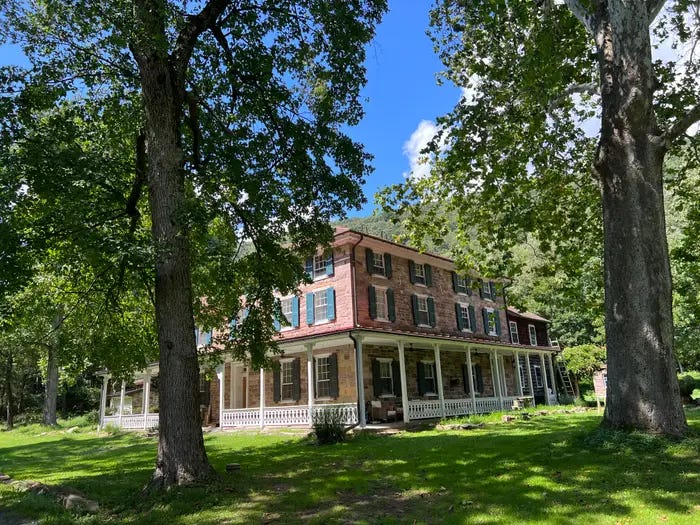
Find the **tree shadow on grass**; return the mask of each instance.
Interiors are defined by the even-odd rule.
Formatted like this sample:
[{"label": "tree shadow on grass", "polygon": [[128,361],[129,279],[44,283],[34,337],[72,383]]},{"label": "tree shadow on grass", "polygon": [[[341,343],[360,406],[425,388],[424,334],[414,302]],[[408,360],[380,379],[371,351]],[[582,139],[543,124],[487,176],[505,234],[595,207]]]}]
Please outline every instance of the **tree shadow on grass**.
[{"label": "tree shadow on grass", "polygon": [[[432,523],[609,522],[675,520],[700,521],[696,499],[700,489],[700,440],[692,439],[680,444],[653,437],[596,430],[597,418],[590,416],[546,417],[468,432],[412,432],[386,436],[362,435],[339,445],[319,447],[303,439],[232,433],[207,436],[208,454],[223,479],[216,486],[178,489],[142,502],[138,493],[150,476],[155,455],[155,441],[131,436],[58,441],[4,449],[1,467],[17,478],[62,472],[61,483],[80,489],[99,502],[104,510],[93,522],[160,524],[201,523]],[[25,498],[11,497],[12,508],[21,513]],[[64,511],[56,511],[52,524],[73,518]],[[225,474],[225,464],[239,462],[242,469]]]}]

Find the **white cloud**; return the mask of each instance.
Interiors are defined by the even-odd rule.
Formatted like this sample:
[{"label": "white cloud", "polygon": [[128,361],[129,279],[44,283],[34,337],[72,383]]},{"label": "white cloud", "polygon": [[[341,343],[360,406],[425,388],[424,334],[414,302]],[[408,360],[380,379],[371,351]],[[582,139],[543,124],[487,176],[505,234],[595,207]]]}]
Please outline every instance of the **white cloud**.
[{"label": "white cloud", "polygon": [[430,171],[430,166],[426,155],[420,154],[434,136],[438,130],[437,126],[434,122],[427,120],[422,120],[418,125],[409,138],[403,145],[403,154],[408,158],[410,166],[410,172],[403,172],[404,178],[422,178],[427,176]]}]

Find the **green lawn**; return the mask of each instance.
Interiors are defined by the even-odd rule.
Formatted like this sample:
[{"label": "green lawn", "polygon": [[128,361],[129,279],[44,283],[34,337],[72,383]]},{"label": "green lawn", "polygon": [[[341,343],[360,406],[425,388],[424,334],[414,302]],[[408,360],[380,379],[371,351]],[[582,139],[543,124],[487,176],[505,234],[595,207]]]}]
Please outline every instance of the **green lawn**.
[{"label": "green lawn", "polygon": [[[490,424],[476,431],[419,431],[380,436],[362,435],[340,445],[320,447],[293,433],[212,433],[205,437],[210,458],[223,477],[216,487],[178,489],[146,502],[138,495],[153,467],[157,440],[132,434],[105,436],[90,432],[70,433],[46,430],[36,426],[0,434],[0,471],[19,479],[31,479],[74,487],[101,503],[101,514],[77,516],[64,511],[49,498],[22,493],[0,484],[0,507],[47,523],[200,524],[295,523],[582,523],[588,524],[700,523],[700,436],[676,443],[653,437],[596,431],[600,415],[593,411],[585,414],[556,414],[503,424]],[[688,417],[697,436],[700,432],[700,409],[689,409]],[[230,462],[241,463],[241,470],[227,475],[223,467]]]}]

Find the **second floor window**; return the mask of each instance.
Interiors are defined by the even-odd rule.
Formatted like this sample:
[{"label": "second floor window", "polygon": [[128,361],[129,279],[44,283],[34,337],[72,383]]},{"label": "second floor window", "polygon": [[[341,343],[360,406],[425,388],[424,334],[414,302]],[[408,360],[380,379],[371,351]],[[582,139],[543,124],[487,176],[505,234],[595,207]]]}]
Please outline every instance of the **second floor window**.
[{"label": "second floor window", "polygon": [[535,346],[537,346],[537,338],[536,329],[535,325],[529,323],[528,327],[529,333],[530,345]]},{"label": "second floor window", "polygon": [[389,278],[392,278],[392,270],[391,255],[387,253],[376,253],[367,247],[366,252],[366,261],[368,274],[377,275]]},{"label": "second floor window", "polygon": [[417,325],[430,325],[430,313],[428,303],[428,297],[422,296],[414,296],[415,308],[415,321]]},{"label": "second floor window", "polygon": [[463,294],[467,294],[471,295],[471,290],[469,287],[470,283],[469,283],[467,278],[456,273],[457,272],[452,272],[453,290],[457,293]]},{"label": "second floor window", "polygon": [[307,324],[311,325],[317,323],[335,320],[335,293],[333,287],[308,293],[306,295],[306,314]]},{"label": "second floor window", "polygon": [[311,279],[316,280],[334,275],[334,260],[332,251],[327,251],[326,253],[320,254],[316,254],[306,259],[305,270]]},{"label": "second floor window", "polygon": [[484,333],[488,335],[495,336],[500,336],[501,332],[500,319],[499,311],[495,309],[491,308],[483,308],[482,312],[483,316],[484,329]]},{"label": "second floor window", "polygon": [[281,307],[282,313],[285,319],[288,326],[293,326],[292,320],[293,304],[293,297],[289,297],[281,300]]},{"label": "second floor window", "polygon": [[382,321],[388,321],[393,322],[396,318],[395,312],[394,293],[391,288],[377,287],[370,285],[368,289],[369,293],[369,310],[370,318]]},{"label": "second floor window", "polygon": [[474,314],[474,310],[472,306],[465,303],[456,303],[455,307],[458,329],[462,331],[474,332],[476,328]]},{"label": "second floor window", "polygon": [[509,321],[509,327],[510,331],[511,339],[514,344],[519,344],[519,337],[517,323],[513,321]]}]

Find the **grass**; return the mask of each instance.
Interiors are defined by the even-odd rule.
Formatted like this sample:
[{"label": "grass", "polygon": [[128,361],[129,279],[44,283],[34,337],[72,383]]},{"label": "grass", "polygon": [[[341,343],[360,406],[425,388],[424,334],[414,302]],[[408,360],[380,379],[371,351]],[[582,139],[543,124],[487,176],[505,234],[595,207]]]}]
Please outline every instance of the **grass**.
[{"label": "grass", "polygon": [[[73,515],[45,497],[23,493],[0,484],[0,508],[51,524],[154,524],[347,523],[372,524],[415,523],[475,524],[518,523],[565,524],[700,523],[700,409],[689,409],[687,415],[696,436],[679,442],[638,434],[627,434],[598,430],[599,413],[558,413],[507,423],[488,422],[483,429],[468,431],[421,431],[384,435],[363,434],[339,445],[320,447],[295,432],[253,432],[211,433],[204,438],[210,459],[221,475],[221,482],[211,487],[177,489],[144,502],[139,494],[152,471],[157,439],[132,434],[98,435],[86,426],[67,434],[70,422],[53,431],[35,425],[0,434],[0,471],[17,478],[73,486],[101,504],[99,515]],[[225,474],[226,463],[241,463],[241,470]]]}]

